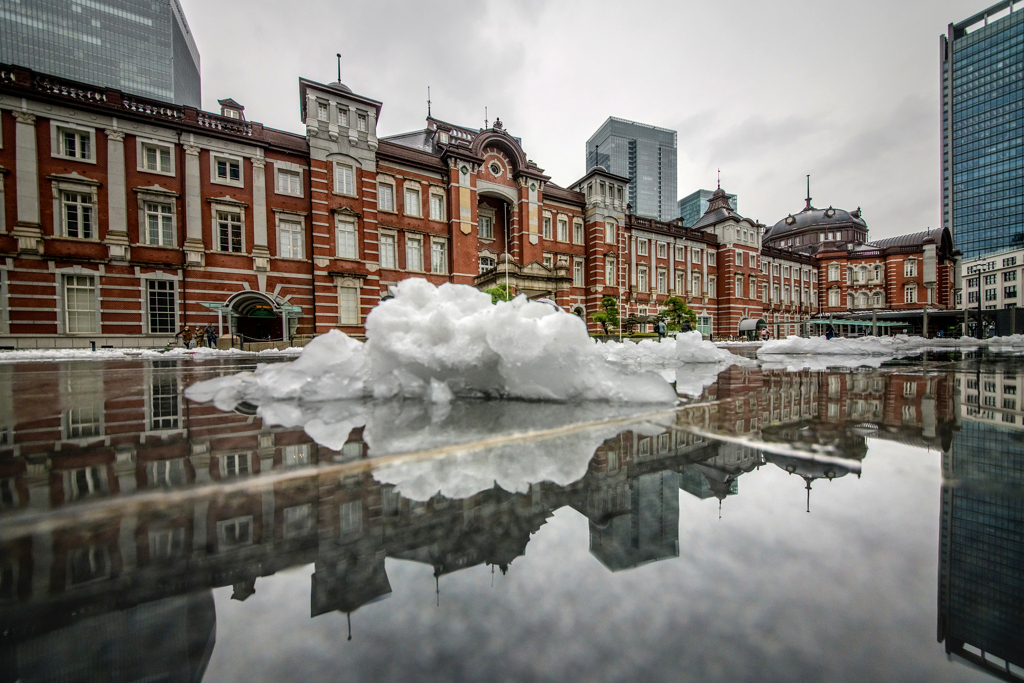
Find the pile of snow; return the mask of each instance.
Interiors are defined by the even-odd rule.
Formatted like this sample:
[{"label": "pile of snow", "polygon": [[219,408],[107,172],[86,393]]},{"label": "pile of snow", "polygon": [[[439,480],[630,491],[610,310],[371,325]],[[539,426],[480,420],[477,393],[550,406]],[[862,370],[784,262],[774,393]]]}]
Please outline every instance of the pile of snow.
[{"label": "pile of snow", "polygon": [[[272,401],[260,406],[257,412],[266,424],[303,428],[320,445],[340,453],[353,428],[361,427],[370,458],[406,454],[415,456],[375,467],[374,476],[381,483],[395,485],[401,495],[412,500],[426,501],[438,493],[453,499],[465,498],[496,486],[510,492],[526,492],[533,483],[548,482],[564,487],[583,478],[598,446],[625,430],[650,431],[654,428],[638,418],[638,424],[599,424],[603,420],[640,415],[640,407],[605,403],[547,404],[524,402],[462,401],[440,404],[419,401],[290,403]],[[550,435],[527,439],[530,432],[551,430]],[[433,449],[445,449],[438,457],[425,452]],[[592,423],[584,427],[565,429],[583,423]]]},{"label": "pile of snow", "polygon": [[679,334],[675,339],[667,338],[657,341],[653,339],[646,339],[638,343],[622,343],[611,341],[600,344],[605,358],[612,362],[636,368],[676,367],[685,364],[701,364],[716,363],[729,365],[747,363],[748,359],[743,358],[704,340],[700,332],[693,331]]},{"label": "pile of snow", "polygon": [[584,323],[577,317],[522,297],[494,305],[489,295],[466,285],[445,284],[437,287],[423,279],[409,279],[397,284],[395,297],[378,305],[366,319],[367,342],[363,344],[336,330],[312,340],[295,362],[260,366],[253,372],[211,380],[191,386],[185,395],[200,402],[216,399],[219,404],[291,399],[314,401],[372,398],[423,398],[440,403],[455,397],[500,398],[553,401],[676,402],[675,391],[655,373],[631,372],[605,360],[604,354],[589,336]]},{"label": "pile of snow", "polygon": [[295,355],[301,352],[302,348],[290,347],[283,350],[271,349],[258,352],[252,352],[235,349],[222,350],[205,347],[190,349],[177,347],[166,351],[154,349],[130,348],[102,348],[95,350],[78,348],[72,349],[29,349],[6,351],[0,351],[0,362],[52,361],[69,360],[123,360],[133,358],[157,359],[184,358],[192,358],[198,360],[228,356],[261,356]]},{"label": "pile of snow", "polygon": [[964,350],[975,349],[985,343],[972,338],[950,339],[928,339],[903,335],[877,337],[869,336],[855,338],[836,337],[830,340],[823,337],[804,338],[796,336],[790,336],[785,339],[765,341],[757,352],[758,357],[777,355],[821,355],[855,357],[860,356],[888,356],[893,357],[912,354],[931,349],[955,349]]}]

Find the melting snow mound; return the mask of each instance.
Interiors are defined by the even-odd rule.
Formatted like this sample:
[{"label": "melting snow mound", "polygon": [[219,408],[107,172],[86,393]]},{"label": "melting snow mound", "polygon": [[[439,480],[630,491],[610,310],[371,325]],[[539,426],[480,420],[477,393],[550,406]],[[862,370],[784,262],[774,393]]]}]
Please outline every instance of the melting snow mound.
[{"label": "melting snow mound", "polygon": [[749,360],[718,347],[710,341],[705,341],[698,330],[679,334],[675,339],[666,338],[659,341],[648,339],[635,343],[622,343],[611,341],[602,344],[604,356],[610,361],[638,367],[677,366],[682,364],[697,363],[701,364],[710,363],[741,364]]},{"label": "melting snow mound", "polygon": [[361,343],[334,329],[312,341],[295,362],[259,366],[256,371],[202,382],[187,389],[186,396],[200,402],[214,400],[222,407],[242,401],[297,399],[317,401],[371,398],[422,398],[441,403],[455,397],[505,398],[552,401],[597,401],[652,403],[674,403],[677,397],[671,386],[655,373],[628,372],[608,362],[578,317],[522,297],[492,305],[491,296],[467,285],[444,284],[438,287],[422,279],[409,279],[397,284],[395,297],[378,305],[366,318],[367,343]]}]

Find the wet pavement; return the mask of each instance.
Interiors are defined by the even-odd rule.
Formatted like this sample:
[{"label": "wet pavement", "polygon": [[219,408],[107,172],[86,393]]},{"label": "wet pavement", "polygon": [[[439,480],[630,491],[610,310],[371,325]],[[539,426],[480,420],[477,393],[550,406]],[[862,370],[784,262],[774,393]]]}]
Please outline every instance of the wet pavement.
[{"label": "wet pavement", "polygon": [[225,410],[183,399],[183,390],[197,381],[254,368],[251,359],[0,363],[0,681],[571,680],[943,681],[1024,680],[1024,385],[1018,356],[945,352],[863,368],[799,370],[733,366],[677,408],[483,401],[247,405]]}]

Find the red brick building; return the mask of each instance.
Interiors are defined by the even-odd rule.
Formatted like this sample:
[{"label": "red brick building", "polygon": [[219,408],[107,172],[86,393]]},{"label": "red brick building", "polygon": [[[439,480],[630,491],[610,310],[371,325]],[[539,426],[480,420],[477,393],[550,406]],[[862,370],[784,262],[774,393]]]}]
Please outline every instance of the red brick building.
[{"label": "red brick building", "polygon": [[779,332],[798,333],[798,320],[855,309],[952,307],[956,257],[947,231],[866,243],[867,228],[858,212],[808,207],[769,229],[731,211],[722,191],[715,194],[705,215],[692,227],[633,216],[625,199],[628,180],[597,167],[567,187],[559,186],[534,163],[498,119],[488,129],[471,129],[428,117],[423,130],[377,138],[382,102],[357,94],[340,82],[326,85],[300,78],[300,110],[307,134],[298,136],[249,121],[240,103],[225,98],[218,114],[138,98],[117,91],[64,81],[17,67],[0,66],[0,347],[164,345],[184,326],[214,326],[250,340],[285,339],[337,329],[361,336],[367,314],[401,280],[411,277],[488,287],[506,283],[514,292],[553,299],[566,310],[588,317],[606,295],[617,298],[624,316],[656,315],[670,295],[684,298],[699,315],[699,327],[708,335],[733,336],[767,324],[789,324]]}]

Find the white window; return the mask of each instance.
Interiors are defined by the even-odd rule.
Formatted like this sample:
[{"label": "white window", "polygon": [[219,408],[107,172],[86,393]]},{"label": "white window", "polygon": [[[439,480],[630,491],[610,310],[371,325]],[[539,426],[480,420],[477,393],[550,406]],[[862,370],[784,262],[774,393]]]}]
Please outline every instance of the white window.
[{"label": "white window", "polygon": [[493,239],[493,219],[491,216],[479,215],[479,222],[478,230],[480,239]]},{"label": "white window", "polygon": [[61,195],[63,227],[65,237],[88,239],[93,239],[97,237],[95,228],[93,198],[91,193],[70,192],[64,191]]},{"label": "white window", "polygon": [[740,251],[736,251],[736,266],[742,267],[744,259],[743,257],[744,253]]},{"label": "white window", "polygon": [[303,258],[303,227],[301,223],[291,220],[281,220],[278,225],[279,247],[279,257],[286,258],[293,258],[298,259]]},{"label": "white window", "polygon": [[675,290],[676,294],[685,296],[685,271],[677,271],[676,275]]},{"label": "white window", "polygon": [[644,292],[648,291],[648,275],[646,267],[642,266],[638,268],[637,276],[638,286],[638,291]]},{"label": "white window", "polygon": [[396,269],[396,261],[396,235],[381,233],[379,239],[379,263],[382,268]]},{"label": "white window", "polygon": [[614,258],[607,258],[605,264],[605,284],[613,286],[616,284],[616,262]]},{"label": "white window", "polygon": [[482,274],[494,268],[496,264],[494,257],[481,255],[478,260],[478,264],[479,268],[478,272]]},{"label": "white window", "polygon": [[411,216],[421,216],[421,207],[420,192],[418,188],[406,187],[404,193],[404,198],[405,202],[404,207],[405,214]]},{"label": "white window", "polygon": [[644,239],[637,240],[637,251],[638,255],[644,256],[648,255],[648,240]]},{"label": "white window", "polygon": [[552,218],[549,216],[543,216],[543,226],[542,237],[549,240],[552,239]]},{"label": "white window", "polygon": [[905,277],[916,277],[917,273],[917,261],[914,259],[909,259],[904,262],[904,273]]},{"label": "white window", "polygon": [[691,290],[691,294],[694,296],[701,296],[701,275],[698,273],[692,273]]},{"label": "white window", "polygon": [[339,289],[339,325],[358,325],[360,320],[359,309],[359,291],[357,287],[347,286],[341,286]]},{"label": "white window", "polygon": [[58,134],[59,156],[76,159],[85,160],[93,160],[93,133],[90,131],[64,128],[58,128]]},{"label": "white window", "polygon": [[828,297],[828,305],[831,307],[838,307],[840,304],[840,290],[837,288],[833,288],[829,290]]},{"label": "white window", "polygon": [[873,305],[877,307],[881,306],[883,302],[883,298],[881,292],[876,292],[873,296]]},{"label": "white window", "polygon": [[142,143],[141,147],[142,153],[142,167],[147,171],[159,173],[172,173],[171,147],[164,145],[160,145],[152,143]]},{"label": "white window", "polygon": [[702,250],[698,248],[691,248],[691,259],[693,263],[701,263],[701,254]]},{"label": "white window", "polygon": [[357,130],[360,132],[367,132],[368,126],[368,116],[364,113],[357,113]]},{"label": "white window", "polygon": [[685,263],[685,247],[681,245],[677,245],[675,248],[675,260],[681,263]]},{"label": "white window", "polygon": [[606,222],[605,227],[605,242],[613,245],[616,241],[616,224],[613,222]]},{"label": "white window", "polygon": [[567,220],[559,218],[557,222],[557,240],[561,242],[568,242],[569,238],[568,231],[568,224]]},{"label": "white window", "polygon": [[663,269],[659,269],[657,272],[657,291],[660,293],[667,293],[667,272]]},{"label": "white window", "polygon": [[735,297],[744,297],[744,290],[743,275],[737,275],[736,280]]},{"label": "white window", "polygon": [[317,102],[317,119],[320,121],[325,121],[325,122],[329,120],[329,108],[327,103],[323,102]]},{"label": "white window", "polygon": [[213,183],[228,184],[240,186],[243,185],[241,174],[241,161],[233,158],[217,156],[211,156],[213,167]]},{"label": "white window", "polygon": [[443,240],[432,240],[431,245],[431,272],[445,275],[448,271],[447,254],[447,242]]},{"label": "white window", "polygon": [[828,267],[828,277],[829,281],[838,281],[840,277],[840,268],[839,264],[830,264]]},{"label": "white window", "polygon": [[905,295],[904,299],[905,303],[917,303],[917,287],[915,283],[908,283],[905,287],[904,293]]},{"label": "white window", "polygon": [[573,286],[580,287],[585,286],[584,281],[584,261],[581,259],[575,259],[573,269]]},{"label": "white window", "polygon": [[81,333],[97,333],[95,280],[92,276],[69,275],[64,277],[65,291],[65,331],[72,334]]},{"label": "white window", "polygon": [[343,535],[362,532],[362,502],[358,500],[344,503],[340,505],[339,514],[339,519],[340,533]]},{"label": "white window", "polygon": [[573,243],[578,244],[583,244],[584,240],[584,233],[583,226],[582,222],[574,222],[573,231]]},{"label": "white window", "polygon": [[[716,253],[708,250],[707,259],[707,264],[710,266],[716,266]],[[753,265],[753,261],[751,259],[751,265]]]},{"label": "white window", "polygon": [[347,219],[339,218],[337,221],[337,256],[340,258],[348,258],[353,259],[358,258],[357,239],[357,233],[355,221]]},{"label": "white window", "polygon": [[406,244],[406,270],[419,271],[423,271],[423,242],[420,236],[407,235],[405,240]]},{"label": "white window", "polygon": [[378,208],[380,211],[395,212],[394,187],[388,183],[378,183]]},{"label": "white window", "polygon": [[239,546],[246,546],[252,544],[253,531],[253,519],[252,515],[245,516],[217,522],[218,542],[219,548],[229,548]]},{"label": "white window", "polygon": [[302,196],[301,185],[301,173],[297,171],[277,169],[277,193],[287,195],[298,196]]},{"label": "white window", "polygon": [[342,127],[349,127],[349,112],[347,107],[338,107],[338,125]]},{"label": "white window", "polygon": [[242,225],[241,216],[238,212],[224,211],[216,211],[216,222],[218,245],[218,249],[225,252],[242,253]]},{"label": "white window", "polygon": [[336,193],[348,195],[355,195],[355,171],[353,166],[341,163],[335,163],[334,167],[335,173],[335,184],[334,189]]},{"label": "white window", "polygon": [[149,328],[150,333],[155,334],[174,333],[176,328],[175,282],[170,280],[148,280],[147,284]]},{"label": "white window", "polygon": [[667,243],[663,242],[657,242],[656,253],[658,258],[667,258]]},{"label": "white window", "polygon": [[144,207],[147,243],[151,245],[168,246],[174,246],[176,242],[174,231],[174,209],[173,205],[154,202],[145,202]]},{"label": "white window", "polygon": [[551,268],[553,265],[553,254],[545,252],[542,256],[542,264],[547,268]]},{"label": "white window", "polygon": [[445,205],[443,196],[435,193],[431,193],[429,198],[430,200],[430,219],[437,221],[445,221]]},{"label": "white window", "polygon": [[311,449],[309,444],[296,444],[282,447],[282,463],[285,468],[302,467],[310,464],[311,460]]}]

